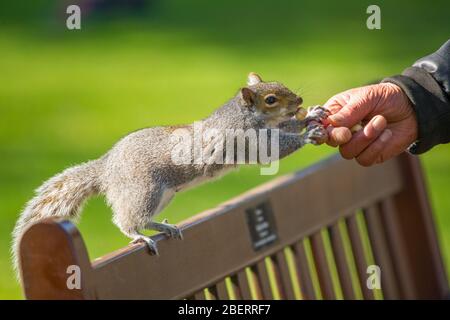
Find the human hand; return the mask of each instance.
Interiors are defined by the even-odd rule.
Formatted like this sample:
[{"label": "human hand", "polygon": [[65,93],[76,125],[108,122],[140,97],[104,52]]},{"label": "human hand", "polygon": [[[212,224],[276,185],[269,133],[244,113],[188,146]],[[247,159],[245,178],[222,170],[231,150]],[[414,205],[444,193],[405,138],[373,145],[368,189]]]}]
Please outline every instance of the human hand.
[{"label": "human hand", "polygon": [[[329,125],[327,129],[329,135],[328,144],[335,147],[339,146],[340,153],[346,160],[355,158],[358,163],[364,166],[370,166],[377,163],[381,163],[399,154],[408,148],[410,144],[417,140],[418,132],[418,127],[415,112],[408,97],[397,85],[390,83],[379,84],[356,88],[337,94],[327,101],[324,107],[330,111],[331,115],[324,122]],[[352,135],[350,128],[360,123],[365,127]]]}]

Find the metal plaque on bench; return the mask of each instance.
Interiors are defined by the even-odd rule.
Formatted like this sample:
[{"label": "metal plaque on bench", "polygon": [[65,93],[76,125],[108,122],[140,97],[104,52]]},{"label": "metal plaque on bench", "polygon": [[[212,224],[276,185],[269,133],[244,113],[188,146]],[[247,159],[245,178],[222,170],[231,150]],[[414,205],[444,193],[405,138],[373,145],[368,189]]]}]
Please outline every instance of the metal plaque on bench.
[{"label": "metal plaque on bench", "polygon": [[270,245],[275,242],[278,238],[276,230],[274,218],[272,209],[269,202],[266,201],[254,207],[246,209],[246,217],[249,230],[254,251],[255,250],[259,250]]}]

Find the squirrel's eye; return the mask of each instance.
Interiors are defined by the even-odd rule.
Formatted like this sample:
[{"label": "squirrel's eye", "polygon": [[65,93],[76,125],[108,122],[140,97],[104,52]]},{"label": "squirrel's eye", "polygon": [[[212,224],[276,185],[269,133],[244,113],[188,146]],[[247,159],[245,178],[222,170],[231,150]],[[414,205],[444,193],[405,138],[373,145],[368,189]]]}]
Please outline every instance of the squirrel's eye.
[{"label": "squirrel's eye", "polygon": [[277,98],[275,96],[271,95],[265,98],[265,103],[269,105],[271,105],[275,103],[276,101],[277,103]]}]

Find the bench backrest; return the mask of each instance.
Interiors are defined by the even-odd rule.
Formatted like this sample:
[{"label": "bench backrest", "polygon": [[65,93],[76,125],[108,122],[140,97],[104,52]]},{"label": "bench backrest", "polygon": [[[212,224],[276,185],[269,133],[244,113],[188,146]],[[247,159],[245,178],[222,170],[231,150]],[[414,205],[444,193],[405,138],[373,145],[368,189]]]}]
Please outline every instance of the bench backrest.
[{"label": "bench backrest", "polygon": [[[448,283],[441,258],[430,208],[418,159],[405,154],[381,165],[366,168],[334,156],[305,170],[273,180],[213,209],[197,215],[181,223],[184,241],[170,240],[160,234],[153,237],[160,249],[161,256],[151,256],[144,244],[131,245],[91,262],[80,234],[73,224],[67,221],[45,220],[29,228],[22,238],[20,250],[21,276],[26,298],[37,299],[261,299],[283,298],[290,299],[381,298],[444,298],[448,293]],[[78,265],[81,271],[81,289],[68,289],[66,282],[69,276],[66,269],[71,265]],[[370,286],[377,288],[377,275],[381,275],[381,290],[370,290]]]}]

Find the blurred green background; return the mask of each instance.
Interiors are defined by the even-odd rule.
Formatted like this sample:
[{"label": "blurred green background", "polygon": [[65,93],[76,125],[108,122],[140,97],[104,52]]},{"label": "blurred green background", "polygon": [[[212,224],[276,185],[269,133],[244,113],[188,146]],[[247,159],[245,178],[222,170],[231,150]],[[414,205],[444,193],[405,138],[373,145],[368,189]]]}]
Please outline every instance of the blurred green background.
[{"label": "blurred green background", "polygon": [[[373,1],[237,1],[177,0],[155,1],[60,1],[36,0],[24,2],[1,2],[0,7],[0,299],[22,298],[22,294],[11,269],[9,256],[10,234],[18,214],[35,189],[47,178],[71,165],[100,156],[129,131],[148,126],[191,122],[206,116],[228,99],[244,84],[248,71],[256,71],[268,80],[279,80],[302,95],[306,105],[324,103],[332,94],[398,73],[417,59],[435,50],[450,37],[449,1],[403,1],[376,2],[381,8],[382,30],[366,29],[366,9]],[[260,176],[258,167],[244,167],[220,180],[179,195],[158,219],[168,218],[176,222],[217,204],[274,177]],[[425,167],[443,253],[448,267],[450,255],[450,145],[437,147],[421,157]],[[86,205],[79,225],[92,259],[126,245],[128,241],[111,222],[111,215],[102,198],[94,198]],[[326,146],[316,147],[309,146],[281,162],[280,175],[312,164],[336,151]],[[65,28],[66,5],[80,3],[82,10],[82,30],[70,31]]]}]

